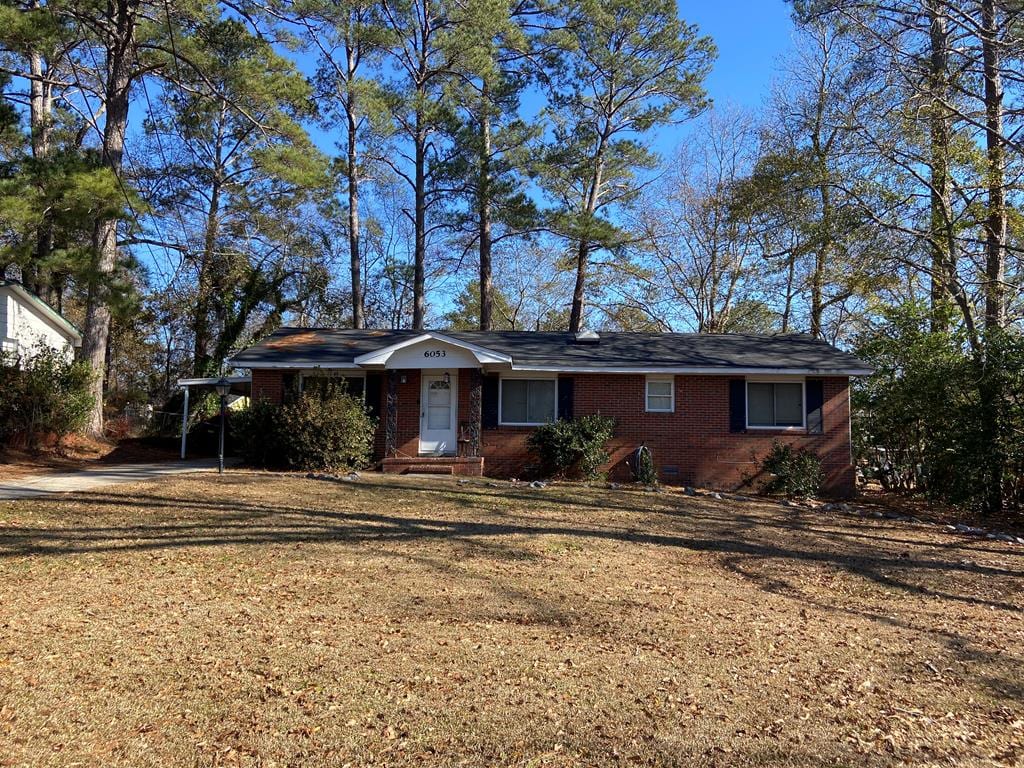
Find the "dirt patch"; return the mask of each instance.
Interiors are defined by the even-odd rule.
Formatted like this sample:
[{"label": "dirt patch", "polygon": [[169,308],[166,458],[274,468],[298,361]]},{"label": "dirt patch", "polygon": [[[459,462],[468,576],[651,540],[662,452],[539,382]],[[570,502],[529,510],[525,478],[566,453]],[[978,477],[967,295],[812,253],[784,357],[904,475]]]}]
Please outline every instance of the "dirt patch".
[{"label": "dirt patch", "polygon": [[1019,547],[948,535],[935,527],[831,515],[771,503],[553,485],[542,490],[489,483],[368,475],[353,483],[235,471],[223,477],[191,476],[116,490],[0,506],[0,754],[16,765],[478,766],[729,765],[1019,765],[1024,758],[1024,567]]}]

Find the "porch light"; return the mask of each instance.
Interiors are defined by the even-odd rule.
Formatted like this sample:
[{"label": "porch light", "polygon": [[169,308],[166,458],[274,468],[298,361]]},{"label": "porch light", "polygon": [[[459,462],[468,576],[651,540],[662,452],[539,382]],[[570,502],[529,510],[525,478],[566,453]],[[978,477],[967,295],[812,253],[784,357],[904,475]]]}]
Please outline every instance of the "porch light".
[{"label": "porch light", "polygon": [[450,374],[446,371],[443,375],[443,379],[446,386],[450,384]]}]

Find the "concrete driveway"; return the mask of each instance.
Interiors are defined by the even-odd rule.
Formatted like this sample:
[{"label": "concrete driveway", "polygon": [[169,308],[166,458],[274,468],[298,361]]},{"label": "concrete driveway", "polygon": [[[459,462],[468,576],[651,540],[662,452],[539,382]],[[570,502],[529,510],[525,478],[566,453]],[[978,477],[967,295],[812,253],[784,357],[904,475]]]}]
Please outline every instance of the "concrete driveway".
[{"label": "concrete driveway", "polygon": [[14,500],[38,497],[58,493],[86,491],[105,486],[153,480],[165,475],[202,471],[216,471],[217,459],[199,459],[186,461],[130,464],[103,466],[74,471],[22,477],[0,483],[0,500]]}]

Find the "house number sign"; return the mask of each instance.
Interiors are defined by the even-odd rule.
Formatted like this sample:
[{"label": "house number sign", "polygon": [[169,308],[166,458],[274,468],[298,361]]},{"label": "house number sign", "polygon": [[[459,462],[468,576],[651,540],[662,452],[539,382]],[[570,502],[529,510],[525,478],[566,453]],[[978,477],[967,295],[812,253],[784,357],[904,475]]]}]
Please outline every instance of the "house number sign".
[{"label": "house number sign", "polygon": [[442,358],[446,357],[446,350],[440,349],[436,349],[432,350],[427,350],[423,353],[425,358]]}]

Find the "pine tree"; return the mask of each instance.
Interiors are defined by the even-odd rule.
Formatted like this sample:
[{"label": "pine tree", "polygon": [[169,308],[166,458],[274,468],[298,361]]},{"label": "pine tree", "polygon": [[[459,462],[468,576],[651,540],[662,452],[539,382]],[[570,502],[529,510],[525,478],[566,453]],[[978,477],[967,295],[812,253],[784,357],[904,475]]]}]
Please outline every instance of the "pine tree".
[{"label": "pine tree", "polygon": [[595,250],[615,248],[625,237],[610,215],[613,208],[635,201],[638,191],[637,171],[654,166],[657,157],[641,143],[645,134],[655,127],[671,124],[696,114],[707,104],[701,84],[715,52],[710,40],[679,19],[675,0],[580,0],[565,5],[566,28],[572,30],[560,71],[550,79],[548,115],[553,123],[552,141],[538,169],[543,187],[555,204],[553,226],[571,245],[569,264],[575,275],[569,329],[577,332],[583,324],[590,259]]}]

